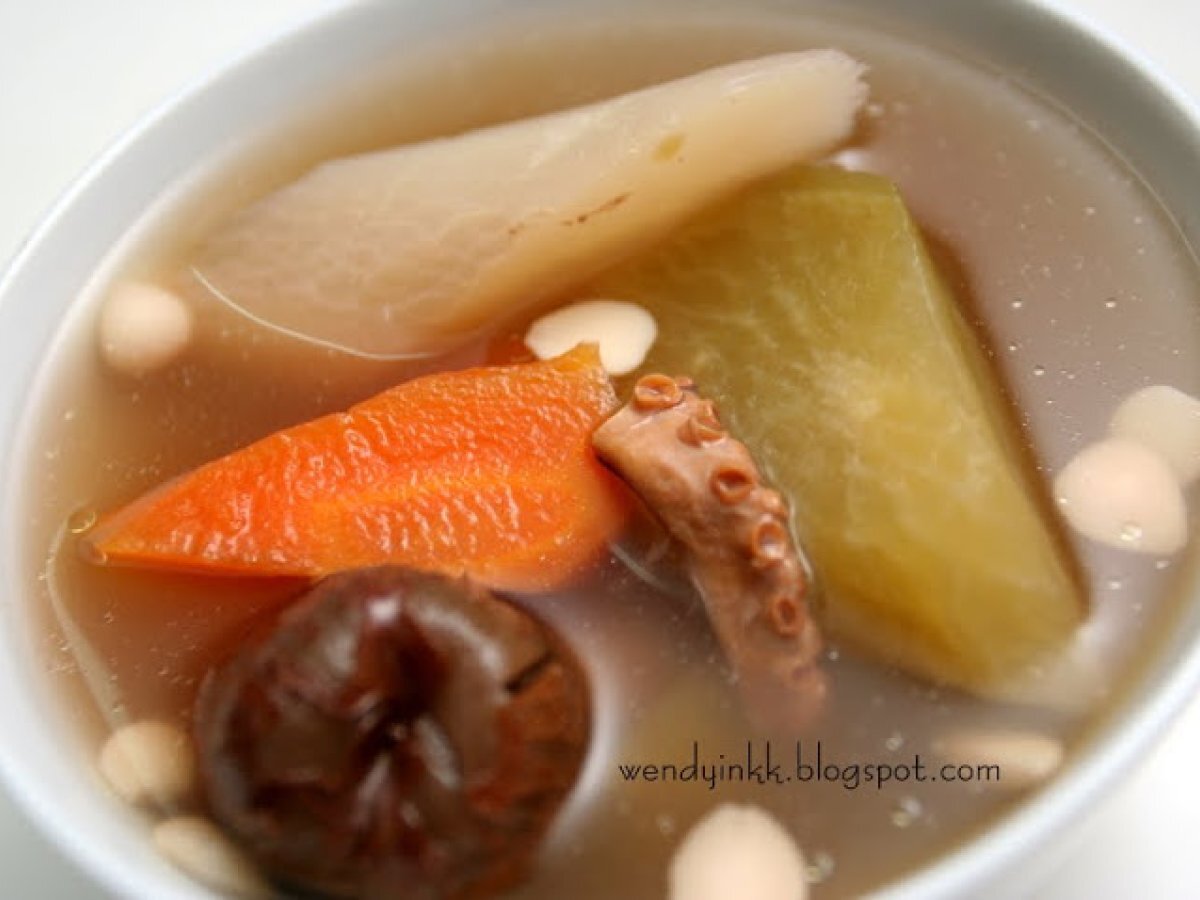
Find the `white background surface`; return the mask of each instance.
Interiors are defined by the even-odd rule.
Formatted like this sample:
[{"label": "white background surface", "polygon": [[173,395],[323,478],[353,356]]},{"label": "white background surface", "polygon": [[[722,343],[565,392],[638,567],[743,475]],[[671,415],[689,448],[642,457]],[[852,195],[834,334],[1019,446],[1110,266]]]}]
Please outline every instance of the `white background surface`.
[{"label": "white background surface", "polygon": [[[9,258],[43,212],[73,177],[110,141],[148,109],[227,57],[297,16],[325,4],[317,0],[0,0],[0,265]],[[1038,895],[1066,900],[1106,900],[1110,898],[1200,899],[1200,704],[1196,702],[1089,827],[1082,844]],[[1200,4],[1192,0],[1060,0],[1062,7],[1078,9],[1144,54],[1200,101],[1200,56],[1194,43],[1200,32]],[[105,896],[26,823],[22,814],[0,793],[0,897],[27,900],[46,898],[100,900]]]}]

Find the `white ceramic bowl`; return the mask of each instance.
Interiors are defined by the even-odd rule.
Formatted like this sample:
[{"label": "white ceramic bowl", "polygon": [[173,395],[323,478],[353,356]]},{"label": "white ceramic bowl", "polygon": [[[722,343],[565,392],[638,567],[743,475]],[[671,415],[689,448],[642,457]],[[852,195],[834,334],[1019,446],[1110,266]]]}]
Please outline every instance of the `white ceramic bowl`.
[{"label": "white ceramic bowl", "polygon": [[[611,8],[609,0],[440,0],[436,3],[376,1],[332,9],[239,61],[150,117],[94,164],[52,211],[0,282],[0,468],[7,475],[6,496],[15,497],[26,465],[22,441],[28,410],[24,407],[48,346],[77,297],[112,248],[160,193],[238,136],[254,130],[262,120],[387,58],[398,47],[462,25],[510,15],[514,8]],[[1167,203],[1193,247],[1200,245],[1200,119],[1187,101],[1119,47],[1043,3],[1014,0],[904,0],[905,15],[915,28],[941,32],[1044,90],[1104,135]],[[0,524],[4,587],[0,604],[0,702],[6,734],[0,745],[0,768],[15,797],[47,834],[109,890],[139,898],[203,898],[209,894],[171,868],[149,848],[144,826],[97,789],[36,659],[30,612],[21,597],[21,561],[15,554],[22,510],[9,503]],[[1020,812],[982,838],[889,889],[887,896],[920,898],[1020,892],[1034,883],[1054,857],[1046,849],[1065,838],[1148,746],[1200,682],[1200,604],[1197,597],[1102,733],[1089,743],[1066,773]],[[803,0],[709,0],[714,8],[805,8]],[[896,0],[843,0],[839,7],[889,13]]]}]

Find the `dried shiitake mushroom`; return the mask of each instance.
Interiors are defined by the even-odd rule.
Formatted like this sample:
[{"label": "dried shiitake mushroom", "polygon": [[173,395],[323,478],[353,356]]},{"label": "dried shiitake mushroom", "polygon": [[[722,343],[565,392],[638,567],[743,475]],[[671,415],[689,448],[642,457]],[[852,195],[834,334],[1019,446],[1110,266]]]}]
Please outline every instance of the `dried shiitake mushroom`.
[{"label": "dried shiitake mushroom", "polygon": [[521,879],[552,817],[577,776],[587,744],[590,713],[585,678],[571,654],[540,624],[522,610],[467,582],[398,568],[378,568],[331,576],[283,614],[276,626],[211,674],[198,697],[195,727],[203,780],[213,816],[280,884],[336,897],[461,898],[489,896]]}]

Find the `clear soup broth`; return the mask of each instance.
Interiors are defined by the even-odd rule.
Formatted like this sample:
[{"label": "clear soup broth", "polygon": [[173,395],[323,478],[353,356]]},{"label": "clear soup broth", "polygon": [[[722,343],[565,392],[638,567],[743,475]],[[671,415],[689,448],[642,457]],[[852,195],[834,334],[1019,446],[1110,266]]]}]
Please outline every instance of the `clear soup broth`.
[{"label": "clear soup broth", "polygon": [[[150,717],[190,725],[192,701],[205,672],[252,626],[296,596],[293,581],[203,577],[97,566],[80,557],[77,545],[97,516],[167,479],[292,424],[342,408],[418,374],[479,363],[515,331],[509,322],[447,356],[411,361],[368,360],[284,339],[203,297],[178,274],[198,239],[231,212],[325,159],[569,106],[721,63],[786,49],[834,46],[869,64],[870,99],[857,134],[832,162],[895,180],[1008,392],[1046,507],[1053,478],[1083,446],[1104,436],[1113,407],[1132,391],[1152,383],[1200,394],[1200,289],[1193,257],[1167,213],[1128,167],[1088,128],[1014,79],[912,35],[866,22],[766,18],[739,22],[626,20],[619,25],[556,25],[430,47],[303,114],[265,129],[165,197],[111,256],[45,364],[39,390],[38,464],[28,479],[30,594],[45,622],[45,658],[91,754],[119,724]],[[1098,723],[1172,614],[1182,560],[1104,547],[1060,526],[1086,585],[1090,613],[1066,653],[1084,660],[1030,701],[995,703],[913,679],[832,642],[824,654],[834,693],[823,718],[797,741],[767,741],[747,728],[706,622],[679,581],[647,580],[615,553],[564,595],[521,599],[573,644],[592,683],[595,730],[582,777],[551,831],[533,874],[512,897],[660,897],[672,855],[690,826],[723,801],[752,802],[772,812],[804,850],[813,897],[853,896],[889,883],[980,834],[1028,796],[1028,789],[936,751],[938,741],[951,727],[1032,730],[1072,748]],[[177,363],[139,379],[110,372],[95,348],[95,314],[107,286],[127,277],[153,280],[186,293],[196,312],[197,337]],[[647,765],[683,770],[693,760],[702,766],[693,779],[646,772]],[[961,777],[915,780],[918,760],[935,776],[948,761]],[[894,767],[890,784],[868,783],[869,766]],[[825,778],[803,777],[820,752]]]}]

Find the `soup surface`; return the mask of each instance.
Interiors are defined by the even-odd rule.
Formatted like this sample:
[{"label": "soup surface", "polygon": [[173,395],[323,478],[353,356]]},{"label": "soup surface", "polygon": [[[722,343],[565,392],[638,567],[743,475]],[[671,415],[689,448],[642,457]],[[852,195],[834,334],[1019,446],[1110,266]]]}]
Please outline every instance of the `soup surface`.
[{"label": "soup surface", "polygon": [[[392,145],[571,105],[735,59],[786,49],[835,46],[868,63],[871,97],[858,134],[833,162],[895,180],[1009,392],[1048,502],[1051,478],[1085,445],[1103,436],[1116,403],[1148,383],[1200,394],[1200,289],[1193,258],[1172,223],[1138,179],[1085,127],[1008,76],[891,28],[804,19],[721,22],[689,21],[547,26],[435,46],[237,147],[161,201],[109,260],[45,366],[28,499],[31,594],[45,618],[46,658],[89,745],[97,746],[115,724],[151,717],[187,724],[200,678],[252,624],[295,597],[294,582],[217,578],[99,567],[80,557],[77,544],[99,515],[163,481],[286,426],[347,406],[418,374],[480,363],[512,336],[510,325],[442,357],[411,361],[373,361],[285,338],[240,317],[189,282],[184,264],[200,238],[226,215],[331,156]],[[578,787],[554,826],[537,871],[513,897],[661,897],[671,856],[688,827],[721,802],[754,802],[785,823],[805,852],[815,897],[851,896],[887,883],[978,834],[1026,796],[1016,784],[935,750],[951,728],[1030,729],[1072,747],[1083,740],[1172,611],[1178,560],[1128,553],[1066,534],[1086,581],[1091,613],[1069,652],[1074,662],[1025,703],[995,704],[910,679],[833,644],[826,652],[835,701],[800,744],[765,742],[745,725],[706,623],[679,579],[629,565],[629,547],[622,547],[566,594],[522,599],[574,645],[591,680],[595,706],[594,740]],[[129,278],[152,280],[185,294],[197,315],[198,335],[181,360],[160,372],[133,379],[108,370],[95,349],[95,311],[107,285]],[[685,767],[702,764],[693,778],[652,775],[647,766]],[[913,777],[918,760],[935,772],[948,761],[956,770],[935,781]],[[890,766],[896,777],[887,785],[865,780],[869,767]],[[804,777],[820,759],[826,777]]]}]

